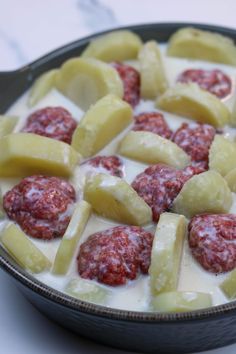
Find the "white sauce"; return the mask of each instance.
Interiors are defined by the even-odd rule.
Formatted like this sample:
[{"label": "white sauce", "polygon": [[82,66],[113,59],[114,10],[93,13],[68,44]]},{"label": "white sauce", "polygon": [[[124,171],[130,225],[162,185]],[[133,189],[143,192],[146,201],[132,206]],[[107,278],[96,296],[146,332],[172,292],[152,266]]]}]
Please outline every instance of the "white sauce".
[{"label": "white sauce", "polygon": [[[182,260],[178,290],[200,291],[212,294],[214,306],[228,301],[219,289],[218,284],[228,275],[226,274],[216,276],[203,270],[193,258],[190,253],[187,240],[185,241]],[[134,281],[130,281],[127,285],[113,288],[108,288],[113,291],[113,295],[107,305],[116,308],[141,311],[148,310],[148,306],[150,298],[149,283],[149,277],[141,275]],[[9,109],[8,114],[19,116],[20,120],[15,128],[15,132],[19,131],[24,125],[25,121],[29,114],[38,109],[49,106],[61,106],[69,110],[74,118],[79,121],[83,115],[83,111],[56,90],[52,90],[49,94],[38,103],[33,109],[29,109],[26,104],[27,94],[24,95]],[[76,261],[76,258],[80,244],[91,234],[117,225],[119,225],[108,220],[92,215],[86,227],[79,244],[67,276],[55,276],[48,272],[36,276],[36,278],[50,286],[63,292],[67,283],[73,278],[78,277]],[[198,68],[209,69],[216,68],[221,69],[230,76],[233,83],[233,94],[224,101],[231,111],[233,102],[235,89],[236,69],[226,65],[192,61],[183,59],[169,58],[165,58],[164,62],[170,84],[173,85],[176,79],[181,72],[189,68]],[[80,199],[81,197],[86,175],[96,172],[94,170],[85,165],[77,167],[71,182],[74,186]],[[125,180],[130,184],[137,174],[143,171],[148,166],[122,157],[125,168]],[[41,249],[48,258],[53,262],[60,240],[44,241],[31,238],[37,247]],[[105,155],[116,154],[117,147],[121,139],[131,127],[129,127],[118,136],[97,155]],[[164,112],[165,118],[172,130],[176,130],[184,122],[192,123],[189,119],[182,118],[166,112]],[[139,105],[135,108],[135,114],[151,111],[159,111],[154,106],[154,102],[150,101],[141,101]],[[21,180],[19,179],[0,179],[0,183],[3,193],[10,189]],[[236,135],[236,130],[229,127],[225,127],[226,134],[230,139],[234,139]],[[236,213],[236,195],[234,195],[234,203],[230,212]],[[154,232],[156,228],[152,225],[146,228]],[[0,226],[2,228],[6,221],[3,221]],[[105,172],[101,168],[101,172]]]}]

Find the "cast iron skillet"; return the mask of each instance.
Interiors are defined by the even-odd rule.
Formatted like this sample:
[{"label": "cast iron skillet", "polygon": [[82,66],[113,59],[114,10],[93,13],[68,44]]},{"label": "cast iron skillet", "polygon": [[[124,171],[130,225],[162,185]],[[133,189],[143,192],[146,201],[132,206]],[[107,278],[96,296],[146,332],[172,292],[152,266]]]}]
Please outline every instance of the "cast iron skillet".
[{"label": "cast iron skillet", "polygon": [[[196,311],[176,314],[164,314],[118,310],[88,303],[74,299],[51,288],[38,281],[18,266],[2,247],[0,247],[0,265],[15,281],[26,297],[43,313],[50,318],[73,331],[91,339],[111,346],[134,351],[155,353],[159,352],[174,353],[185,353],[205,350],[230,344],[236,341],[236,301],[223,305]],[[0,112],[4,113],[7,109],[32,83],[34,79],[47,70],[60,66],[67,59],[79,55],[91,39],[99,35],[96,34],[69,44],[16,71],[0,73]],[[162,23],[158,24],[139,25],[127,27],[141,36],[143,40],[155,39],[160,42],[167,41],[170,35],[181,27],[192,26],[207,30],[214,31],[228,36],[236,41],[236,30],[221,27],[205,25],[184,23]]]}]

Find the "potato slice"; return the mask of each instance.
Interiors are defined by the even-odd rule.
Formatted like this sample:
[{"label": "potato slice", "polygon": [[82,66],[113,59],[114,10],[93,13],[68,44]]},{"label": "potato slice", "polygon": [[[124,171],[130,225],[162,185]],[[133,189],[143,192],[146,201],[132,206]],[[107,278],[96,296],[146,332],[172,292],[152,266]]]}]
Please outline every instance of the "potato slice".
[{"label": "potato slice", "polygon": [[185,215],[188,218],[190,218],[197,214],[206,213],[227,213],[232,205],[232,197],[231,192],[226,182],[222,176],[218,172],[212,171],[208,171],[194,176],[187,181],[178,195],[175,199],[172,206],[172,210],[177,213]]},{"label": "potato slice", "polygon": [[3,245],[16,261],[20,265],[25,269],[34,273],[39,273],[49,269],[51,267],[51,263],[47,258],[30,240],[20,229],[19,227],[12,223],[11,223],[6,226],[6,228],[1,232],[0,239]]},{"label": "potato slice", "polygon": [[179,168],[183,168],[190,163],[190,157],[176,144],[171,141],[151,132],[137,131],[131,131],[123,138],[120,144],[119,149],[120,154],[129,158],[137,160],[148,164],[165,163],[174,167]]},{"label": "potato slice", "polygon": [[230,299],[235,299],[236,297],[236,269],[235,269],[229,273],[226,278],[220,285],[221,290],[222,290],[229,300]]},{"label": "potato slice", "polygon": [[152,311],[163,312],[183,312],[196,310],[204,308],[211,307],[212,305],[212,298],[210,294],[206,293],[186,291],[177,291],[175,292],[168,292],[160,294],[152,299]]},{"label": "potato slice", "polygon": [[72,146],[85,157],[89,157],[95,154],[111,141],[116,136],[132,122],[132,109],[130,105],[115,95],[110,94],[100,99],[94,106],[89,109],[74,132],[72,139]]},{"label": "potato slice", "polygon": [[209,168],[218,172],[223,176],[224,176],[232,170],[232,169],[236,168],[236,143],[233,142],[221,135],[216,135],[211,145],[209,152]]},{"label": "potato slice", "polygon": [[62,66],[56,78],[56,87],[76,104],[85,111],[100,98],[110,93],[114,94],[121,98],[123,97],[123,84],[117,71],[111,66],[99,60],[91,58],[74,58],[66,61]]},{"label": "potato slice", "polygon": [[74,168],[79,161],[80,155],[69,145],[63,142],[52,139],[34,134],[28,133],[14,133],[6,136],[0,140],[0,177],[18,177],[41,173],[60,176],[70,176],[72,173]]},{"label": "potato slice", "polygon": [[15,116],[0,115],[0,138],[4,137],[6,135],[10,134],[14,129],[17,123],[19,118]]},{"label": "potato slice", "polygon": [[148,99],[154,99],[158,96],[165,92],[168,86],[168,82],[166,77],[159,47],[155,41],[150,41],[145,43],[140,51],[139,56],[139,60],[141,80],[141,97]]},{"label": "potato slice", "polygon": [[229,187],[232,192],[236,193],[236,168],[233,169],[224,177]]},{"label": "potato slice", "polygon": [[230,119],[230,113],[228,109],[217,97],[210,93],[200,88],[197,84],[193,83],[178,83],[173,87],[169,88],[164,94],[157,99],[156,104],[157,107],[163,110],[201,122],[210,124],[216,127],[221,127],[229,123]]},{"label": "potato slice", "polygon": [[98,304],[106,304],[107,301],[112,292],[108,290],[109,289],[92,281],[83,279],[78,277],[74,279],[70,280],[65,289],[65,292],[74,297],[81,300]]},{"label": "potato slice", "polygon": [[84,51],[81,56],[85,58],[89,57],[93,57],[102,60],[106,62],[117,61],[122,61],[136,58],[139,50],[142,46],[142,42],[139,36],[132,32],[127,30],[121,30],[115,31],[101,36],[91,41],[90,43]]},{"label": "potato slice", "polygon": [[186,232],[186,218],[182,215],[177,215],[172,213],[164,212],[160,217],[155,234],[152,249],[151,258],[151,262],[149,270],[150,278],[151,291],[154,296],[160,293],[175,290],[177,289],[182,251],[184,239]]},{"label": "potato slice", "polygon": [[104,174],[97,174],[97,175],[90,177],[85,184],[84,197],[92,206],[95,212],[104,217],[123,223],[134,225],[143,225],[152,221],[152,214],[151,209],[129,184],[120,178]]},{"label": "potato slice", "polygon": [[77,203],[69,224],[63,237],[58,248],[54,262],[52,272],[55,274],[66,274],[68,270],[74,254],[79,241],[82,234],[89,218],[91,211],[91,206],[85,201],[81,201]]},{"label": "potato slice", "polygon": [[3,199],[2,190],[0,187],[0,219],[2,219],[3,218],[5,214],[3,206]]},{"label": "potato slice", "polygon": [[59,70],[57,69],[53,69],[46,72],[40,76],[39,77],[34,83],[30,91],[28,101],[28,106],[31,107],[33,106],[41,100],[55,85],[56,79],[56,74],[57,76]]},{"label": "potato slice", "polygon": [[197,29],[195,28],[187,27],[179,30],[173,34],[169,40],[168,48],[167,49],[167,53],[169,56],[182,57],[205,60],[206,61],[222,63],[236,66],[236,48],[232,39],[229,38],[220,34],[215,33]]}]

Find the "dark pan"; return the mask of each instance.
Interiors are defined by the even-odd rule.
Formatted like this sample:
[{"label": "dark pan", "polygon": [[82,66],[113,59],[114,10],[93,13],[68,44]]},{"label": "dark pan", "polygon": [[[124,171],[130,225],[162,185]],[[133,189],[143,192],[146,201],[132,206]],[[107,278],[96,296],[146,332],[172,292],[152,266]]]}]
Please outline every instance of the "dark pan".
[{"label": "dark pan", "polygon": [[[164,314],[118,310],[88,303],[74,299],[43,284],[19,267],[7,252],[0,246],[0,265],[14,280],[30,302],[48,317],[73,331],[98,342],[123,349],[141,352],[164,353],[186,353],[206,350],[227,345],[236,342],[236,302],[196,311],[176,314]],[[38,76],[49,69],[58,67],[67,59],[79,55],[91,39],[95,38],[99,33],[72,43],[50,53],[30,64],[16,71],[0,73],[0,113],[4,113],[12,103],[26,91]],[[221,27],[188,23],[161,23],[125,27],[137,33],[144,40],[155,39],[161,42],[167,41],[171,34],[181,27],[191,26],[220,33],[229,37],[236,41],[236,30]]]}]

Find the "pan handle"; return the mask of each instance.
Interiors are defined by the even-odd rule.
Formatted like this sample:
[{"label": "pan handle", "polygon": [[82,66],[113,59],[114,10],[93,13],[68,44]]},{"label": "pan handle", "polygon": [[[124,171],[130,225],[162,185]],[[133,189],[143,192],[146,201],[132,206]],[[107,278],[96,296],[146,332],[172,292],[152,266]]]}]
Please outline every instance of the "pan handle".
[{"label": "pan handle", "polygon": [[26,66],[18,70],[6,72],[0,72],[0,114],[3,114],[10,106],[31,84],[33,80],[31,68],[30,66]]}]

